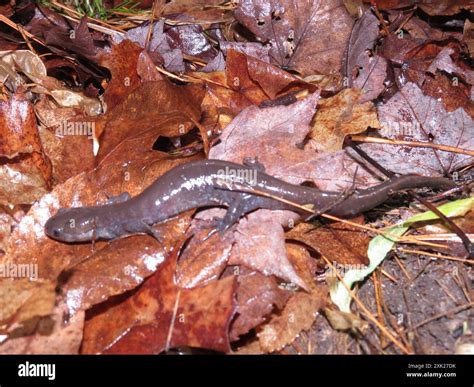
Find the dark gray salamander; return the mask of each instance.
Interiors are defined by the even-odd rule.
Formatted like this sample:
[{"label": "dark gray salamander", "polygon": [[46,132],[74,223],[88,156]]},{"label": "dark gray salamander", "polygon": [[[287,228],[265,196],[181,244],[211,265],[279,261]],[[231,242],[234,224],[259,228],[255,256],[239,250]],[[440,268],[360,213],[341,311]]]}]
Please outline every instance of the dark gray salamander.
[{"label": "dark gray salamander", "polygon": [[256,167],[217,160],[200,160],[180,165],[172,169],[160,177],[140,194],[132,198],[122,195],[120,199],[104,205],[61,209],[45,223],[45,231],[48,236],[56,240],[66,242],[83,242],[95,239],[114,239],[128,234],[149,233],[157,237],[152,230],[152,225],[164,221],[192,208],[219,206],[228,207],[227,213],[217,226],[217,230],[224,231],[247,213],[259,208],[278,210],[288,209],[299,213],[309,215],[304,210],[270,197],[248,192],[253,189],[303,206],[311,205],[314,211],[329,208],[326,213],[341,217],[351,217],[373,208],[385,201],[390,194],[408,188],[428,187],[438,189],[449,189],[455,186],[451,180],[413,175],[405,175],[391,179],[368,189],[356,190],[342,200],[341,192],[322,191],[312,187],[293,185],[263,173]]}]

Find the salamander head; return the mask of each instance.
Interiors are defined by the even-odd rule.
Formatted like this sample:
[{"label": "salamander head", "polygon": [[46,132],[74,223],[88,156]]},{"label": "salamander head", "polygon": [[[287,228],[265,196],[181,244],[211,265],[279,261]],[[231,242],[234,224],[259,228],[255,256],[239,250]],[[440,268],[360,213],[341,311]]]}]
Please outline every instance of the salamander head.
[{"label": "salamander head", "polygon": [[51,238],[63,242],[82,242],[91,241],[93,238],[98,239],[109,239],[104,230],[96,221],[96,209],[89,207],[79,207],[77,208],[60,209],[57,214],[48,219],[45,225],[45,233]]}]

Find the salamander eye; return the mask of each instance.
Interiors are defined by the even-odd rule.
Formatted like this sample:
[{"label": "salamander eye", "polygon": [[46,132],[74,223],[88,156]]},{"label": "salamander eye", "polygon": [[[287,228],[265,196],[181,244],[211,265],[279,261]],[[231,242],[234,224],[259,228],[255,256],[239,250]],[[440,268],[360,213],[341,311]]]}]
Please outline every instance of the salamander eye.
[{"label": "salamander eye", "polygon": [[54,229],[53,232],[53,236],[55,237],[59,237],[60,235],[60,231],[56,229]]}]

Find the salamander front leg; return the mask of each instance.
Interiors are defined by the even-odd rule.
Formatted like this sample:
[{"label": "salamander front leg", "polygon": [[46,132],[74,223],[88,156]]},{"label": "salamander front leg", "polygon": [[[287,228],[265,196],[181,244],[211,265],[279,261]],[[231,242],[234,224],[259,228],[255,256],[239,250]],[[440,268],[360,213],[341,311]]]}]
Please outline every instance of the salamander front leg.
[{"label": "salamander front leg", "polygon": [[265,166],[261,163],[259,162],[257,157],[253,158],[248,156],[243,159],[242,164],[248,167],[256,169],[259,172],[265,172]]},{"label": "salamander front leg", "polygon": [[122,193],[116,196],[108,196],[107,199],[106,203],[109,204],[115,204],[124,202],[130,200],[131,198],[130,194],[127,192],[122,192]]}]

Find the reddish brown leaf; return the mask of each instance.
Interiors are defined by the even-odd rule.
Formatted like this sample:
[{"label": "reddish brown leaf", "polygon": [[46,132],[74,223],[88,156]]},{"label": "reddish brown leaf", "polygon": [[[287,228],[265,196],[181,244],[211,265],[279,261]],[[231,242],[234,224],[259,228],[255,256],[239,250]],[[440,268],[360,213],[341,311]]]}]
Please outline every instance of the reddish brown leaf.
[{"label": "reddish brown leaf", "polygon": [[84,322],[84,312],[79,313],[64,321],[64,317],[67,312],[67,307],[63,304],[55,307],[51,315],[43,318],[37,322],[34,334],[19,337],[17,331],[14,337],[4,342],[0,345],[0,353],[5,354],[78,354],[82,339]]},{"label": "reddish brown leaf", "polygon": [[140,85],[140,80],[137,73],[138,59],[141,52],[142,48],[129,40],[125,40],[117,45],[112,45],[111,53],[103,53],[100,59],[100,64],[109,69],[111,75],[111,79],[104,93],[104,100],[109,111],[121,101],[136,88]]},{"label": "reddish brown leaf", "polygon": [[181,289],[176,286],[174,278],[178,250],[175,250],[153,276],[149,278],[137,292],[125,301],[91,318],[86,324],[82,349],[83,353],[159,353],[169,348],[184,346],[203,348],[226,352],[230,350],[228,335],[229,324],[234,312],[235,277],[230,276],[222,280],[212,282],[205,286],[191,289]]},{"label": "reddish brown leaf", "polygon": [[448,112],[453,112],[460,108],[464,110],[469,114],[471,118],[474,118],[474,101],[470,98],[471,88],[468,87],[461,82],[455,83],[442,73],[437,72],[434,77],[427,77],[423,85],[423,93],[426,95],[442,101],[445,107]]},{"label": "reddish brown leaf", "polygon": [[[96,117],[86,117],[78,108],[63,107],[59,107],[52,101],[50,97],[44,96],[35,104],[35,112],[41,123],[45,128],[40,130],[42,144],[45,152],[51,162],[53,169],[53,182],[60,183],[81,172],[94,168],[96,164],[93,152],[93,136],[95,128]],[[69,128],[74,128],[72,129],[69,134]]]},{"label": "reddish brown leaf", "polygon": [[231,337],[231,341],[237,340],[241,335],[245,334],[265,321],[268,315],[272,312],[274,308],[281,309],[284,305],[288,298],[289,293],[279,288],[274,277],[265,276],[257,272],[241,273],[242,269],[235,267],[238,271],[239,275],[238,277],[239,285],[236,297],[237,301],[236,311],[238,315],[232,323],[230,333]]},{"label": "reddish brown leaf", "polygon": [[[301,223],[286,234],[286,239],[296,240],[304,243],[332,261],[344,265],[366,265],[369,263],[367,255],[367,249],[371,238],[359,228],[343,223],[335,223],[324,226],[316,226],[306,223]],[[363,224],[363,217],[352,219],[352,222],[357,222]]]},{"label": "reddish brown leaf", "polygon": [[31,104],[21,92],[13,95],[10,100],[0,102],[0,155],[7,160],[0,166],[0,204],[29,204],[43,195],[49,189],[51,174],[51,166],[49,162],[44,156],[33,108]]},{"label": "reddish brown leaf", "polygon": [[190,288],[206,284],[210,281],[217,279],[224,270],[229,258],[232,246],[235,240],[235,235],[231,232],[227,232],[222,235],[215,233],[209,237],[209,234],[213,229],[199,224],[204,222],[195,219],[189,233],[193,235],[183,252],[181,256],[177,271],[176,280],[178,286],[185,288]]},{"label": "reddish brown leaf", "polygon": [[160,135],[167,136],[179,136],[184,134],[192,128],[195,122],[198,122],[201,114],[200,105],[203,97],[203,93],[200,88],[193,86],[175,86],[167,80],[152,82],[146,82],[126,96],[124,100],[102,118],[102,122],[105,123],[104,131],[101,137],[101,143],[98,155],[99,162],[123,141],[137,138],[150,133],[155,133],[155,141]]}]

